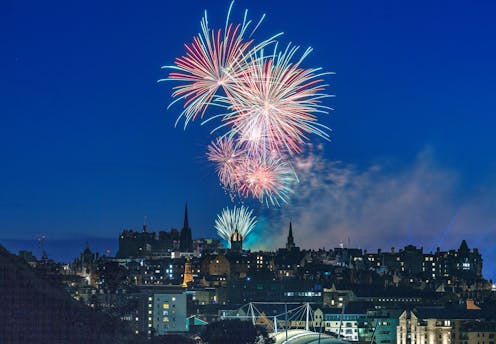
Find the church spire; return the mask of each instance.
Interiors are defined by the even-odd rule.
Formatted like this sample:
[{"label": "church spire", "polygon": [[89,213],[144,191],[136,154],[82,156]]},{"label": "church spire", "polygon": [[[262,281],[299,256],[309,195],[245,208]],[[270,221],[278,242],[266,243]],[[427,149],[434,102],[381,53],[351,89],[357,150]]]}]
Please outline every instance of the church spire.
[{"label": "church spire", "polygon": [[189,228],[188,213],[188,209],[187,204],[186,202],[185,207],[184,220],[184,224],[183,228]]},{"label": "church spire", "polygon": [[184,222],[184,224],[182,229],[180,233],[180,250],[183,252],[192,252],[193,250],[192,232],[190,227],[189,226],[187,202],[185,205]]},{"label": "church spire", "polygon": [[290,220],[289,231],[289,232],[286,245],[286,249],[291,250],[295,248],[295,246],[292,229],[292,223]]}]

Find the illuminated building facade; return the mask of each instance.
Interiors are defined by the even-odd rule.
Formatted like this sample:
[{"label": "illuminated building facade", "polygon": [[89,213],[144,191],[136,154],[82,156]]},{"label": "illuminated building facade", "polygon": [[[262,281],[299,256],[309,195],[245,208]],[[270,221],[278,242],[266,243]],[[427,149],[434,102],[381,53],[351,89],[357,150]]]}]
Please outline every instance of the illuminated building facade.
[{"label": "illuminated building facade", "polygon": [[187,319],[187,295],[180,289],[174,289],[163,288],[159,289],[142,290],[140,297],[140,307],[137,313],[132,316],[135,318],[130,320],[134,325],[135,333],[148,335],[148,337],[155,336],[165,335],[169,333],[180,333],[189,331],[189,323]]},{"label": "illuminated building facade", "polygon": [[447,319],[434,318],[430,316],[426,317],[420,317],[412,311],[404,311],[399,318],[399,324],[397,328],[397,344],[447,344],[451,343],[452,327],[451,321],[448,316]]}]

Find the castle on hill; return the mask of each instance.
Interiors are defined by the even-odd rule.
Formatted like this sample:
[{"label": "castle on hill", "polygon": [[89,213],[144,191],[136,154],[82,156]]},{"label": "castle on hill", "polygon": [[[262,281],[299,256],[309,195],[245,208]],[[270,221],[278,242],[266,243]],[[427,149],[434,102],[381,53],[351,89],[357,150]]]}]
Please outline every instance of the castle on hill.
[{"label": "castle on hill", "polygon": [[189,252],[193,252],[193,247],[192,232],[189,225],[187,204],[185,208],[183,228],[180,230],[173,228],[169,231],[149,232],[146,224],[141,231],[125,230],[119,235],[119,249],[115,258],[136,258],[151,255],[157,255],[166,254],[174,251]]}]

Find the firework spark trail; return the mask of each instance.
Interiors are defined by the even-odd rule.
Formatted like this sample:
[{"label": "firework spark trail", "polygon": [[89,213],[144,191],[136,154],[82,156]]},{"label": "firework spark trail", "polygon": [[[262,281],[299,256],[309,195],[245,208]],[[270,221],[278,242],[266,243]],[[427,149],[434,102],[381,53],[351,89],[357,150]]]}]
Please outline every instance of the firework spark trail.
[{"label": "firework spark trail", "polygon": [[237,174],[239,177],[238,193],[242,196],[247,197],[252,197],[269,206],[272,205],[278,206],[282,203],[287,203],[292,192],[292,188],[298,181],[295,171],[287,161],[281,158],[258,156],[249,159],[245,159],[238,166],[238,170]]},{"label": "firework spark trail", "polygon": [[216,170],[222,185],[228,192],[232,192],[240,182],[239,173],[239,167],[243,159],[246,159],[245,152],[241,149],[235,146],[235,143],[233,139],[228,137],[222,137],[211,143],[208,148],[207,159],[216,164]]},{"label": "firework spark trail", "polygon": [[257,45],[253,46],[253,39],[249,39],[266,16],[264,14],[253,30],[248,36],[249,40],[244,40],[252,21],[247,19],[247,10],[244,16],[243,23],[235,25],[229,22],[230,13],[234,2],[232,2],[229,9],[224,32],[220,29],[216,30],[210,29],[206,10],[201,22],[201,32],[194,38],[191,44],[185,44],[186,55],[175,59],[175,66],[162,66],[165,68],[174,70],[167,79],[162,79],[158,81],[178,81],[183,83],[174,87],[172,97],[176,98],[169,107],[181,99],[185,100],[184,109],[176,121],[176,125],[182,117],[186,117],[184,127],[199,115],[203,117],[208,106],[215,105],[215,97],[220,87],[229,95],[230,86],[243,70],[251,53],[259,50],[272,43],[281,33],[273,36]]},{"label": "firework spark trail", "polygon": [[[201,31],[186,48],[186,54],[176,59],[174,66],[163,66],[172,70],[168,78],[159,80],[180,82],[173,89],[173,100],[169,107],[180,100],[184,100],[184,108],[175,123],[184,118],[184,128],[198,117],[203,118],[209,105],[219,106],[221,113],[203,119],[202,124],[220,120],[221,124],[215,126],[211,133],[223,132],[208,147],[207,158],[216,165],[216,170],[221,184],[230,195],[232,200],[237,196],[257,199],[268,206],[287,203],[298,178],[292,166],[293,159],[301,153],[311,134],[328,139],[330,129],[318,122],[318,117],[332,109],[322,104],[323,99],[331,96],[325,93],[327,85],[323,83],[324,72],[319,68],[302,68],[302,63],[312,50],[308,48],[297,58],[298,46],[288,45],[280,50],[276,39],[280,33],[256,45],[251,37],[264,19],[264,14],[249,34],[250,21],[246,10],[241,24],[230,24],[231,3],[223,30],[210,28],[206,11],[201,21]],[[273,52],[267,53],[269,45],[273,45]]]},{"label": "firework spark trail", "polygon": [[252,215],[253,211],[243,206],[239,207],[235,207],[232,209],[226,208],[222,210],[221,214],[218,215],[215,221],[215,227],[219,236],[220,236],[228,242],[230,242],[231,237],[236,231],[242,236],[243,240],[248,236],[255,226],[257,222],[256,217]]},{"label": "firework spark trail", "polygon": [[247,151],[235,146],[235,142],[230,137],[217,138],[219,139],[209,145],[207,156],[209,160],[216,164],[216,170],[221,184],[234,200],[235,196],[248,197],[252,197],[268,205],[279,205],[287,202],[292,191],[292,187],[296,184],[298,180],[295,171],[288,161],[276,155],[257,155],[251,156]]},{"label": "firework spark trail", "polygon": [[327,113],[330,108],[320,104],[323,98],[331,97],[323,92],[326,85],[322,84],[322,76],[328,73],[321,73],[319,69],[304,69],[299,67],[304,58],[312,51],[308,48],[297,63],[290,63],[299,47],[288,47],[282,52],[276,53],[267,58],[263,56],[263,52],[254,54],[251,64],[232,86],[228,96],[219,98],[230,108],[231,112],[223,115],[223,124],[215,129],[230,128],[230,136],[238,136],[240,141],[244,143],[250,152],[260,153],[264,151],[288,152],[289,154],[300,153],[303,145],[308,140],[307,134],[315,134],[328,140],[327,128],[317,122],[317,114]]}]

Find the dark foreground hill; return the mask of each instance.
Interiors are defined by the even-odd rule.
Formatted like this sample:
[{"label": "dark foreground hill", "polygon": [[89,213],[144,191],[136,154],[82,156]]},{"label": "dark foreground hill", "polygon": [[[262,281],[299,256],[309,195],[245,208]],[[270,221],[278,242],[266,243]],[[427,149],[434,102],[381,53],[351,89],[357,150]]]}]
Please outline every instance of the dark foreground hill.
[{"label": "dark foreground hill", "polygon": [[0,343],[68,343],[72,344],[85,343],[140,343],[139,339],[132,335],[124,323],[119,320],[93,310],[75,300],[61,287],[48,280],[34,270],[20,258],[10,253],[0,245]]}]

